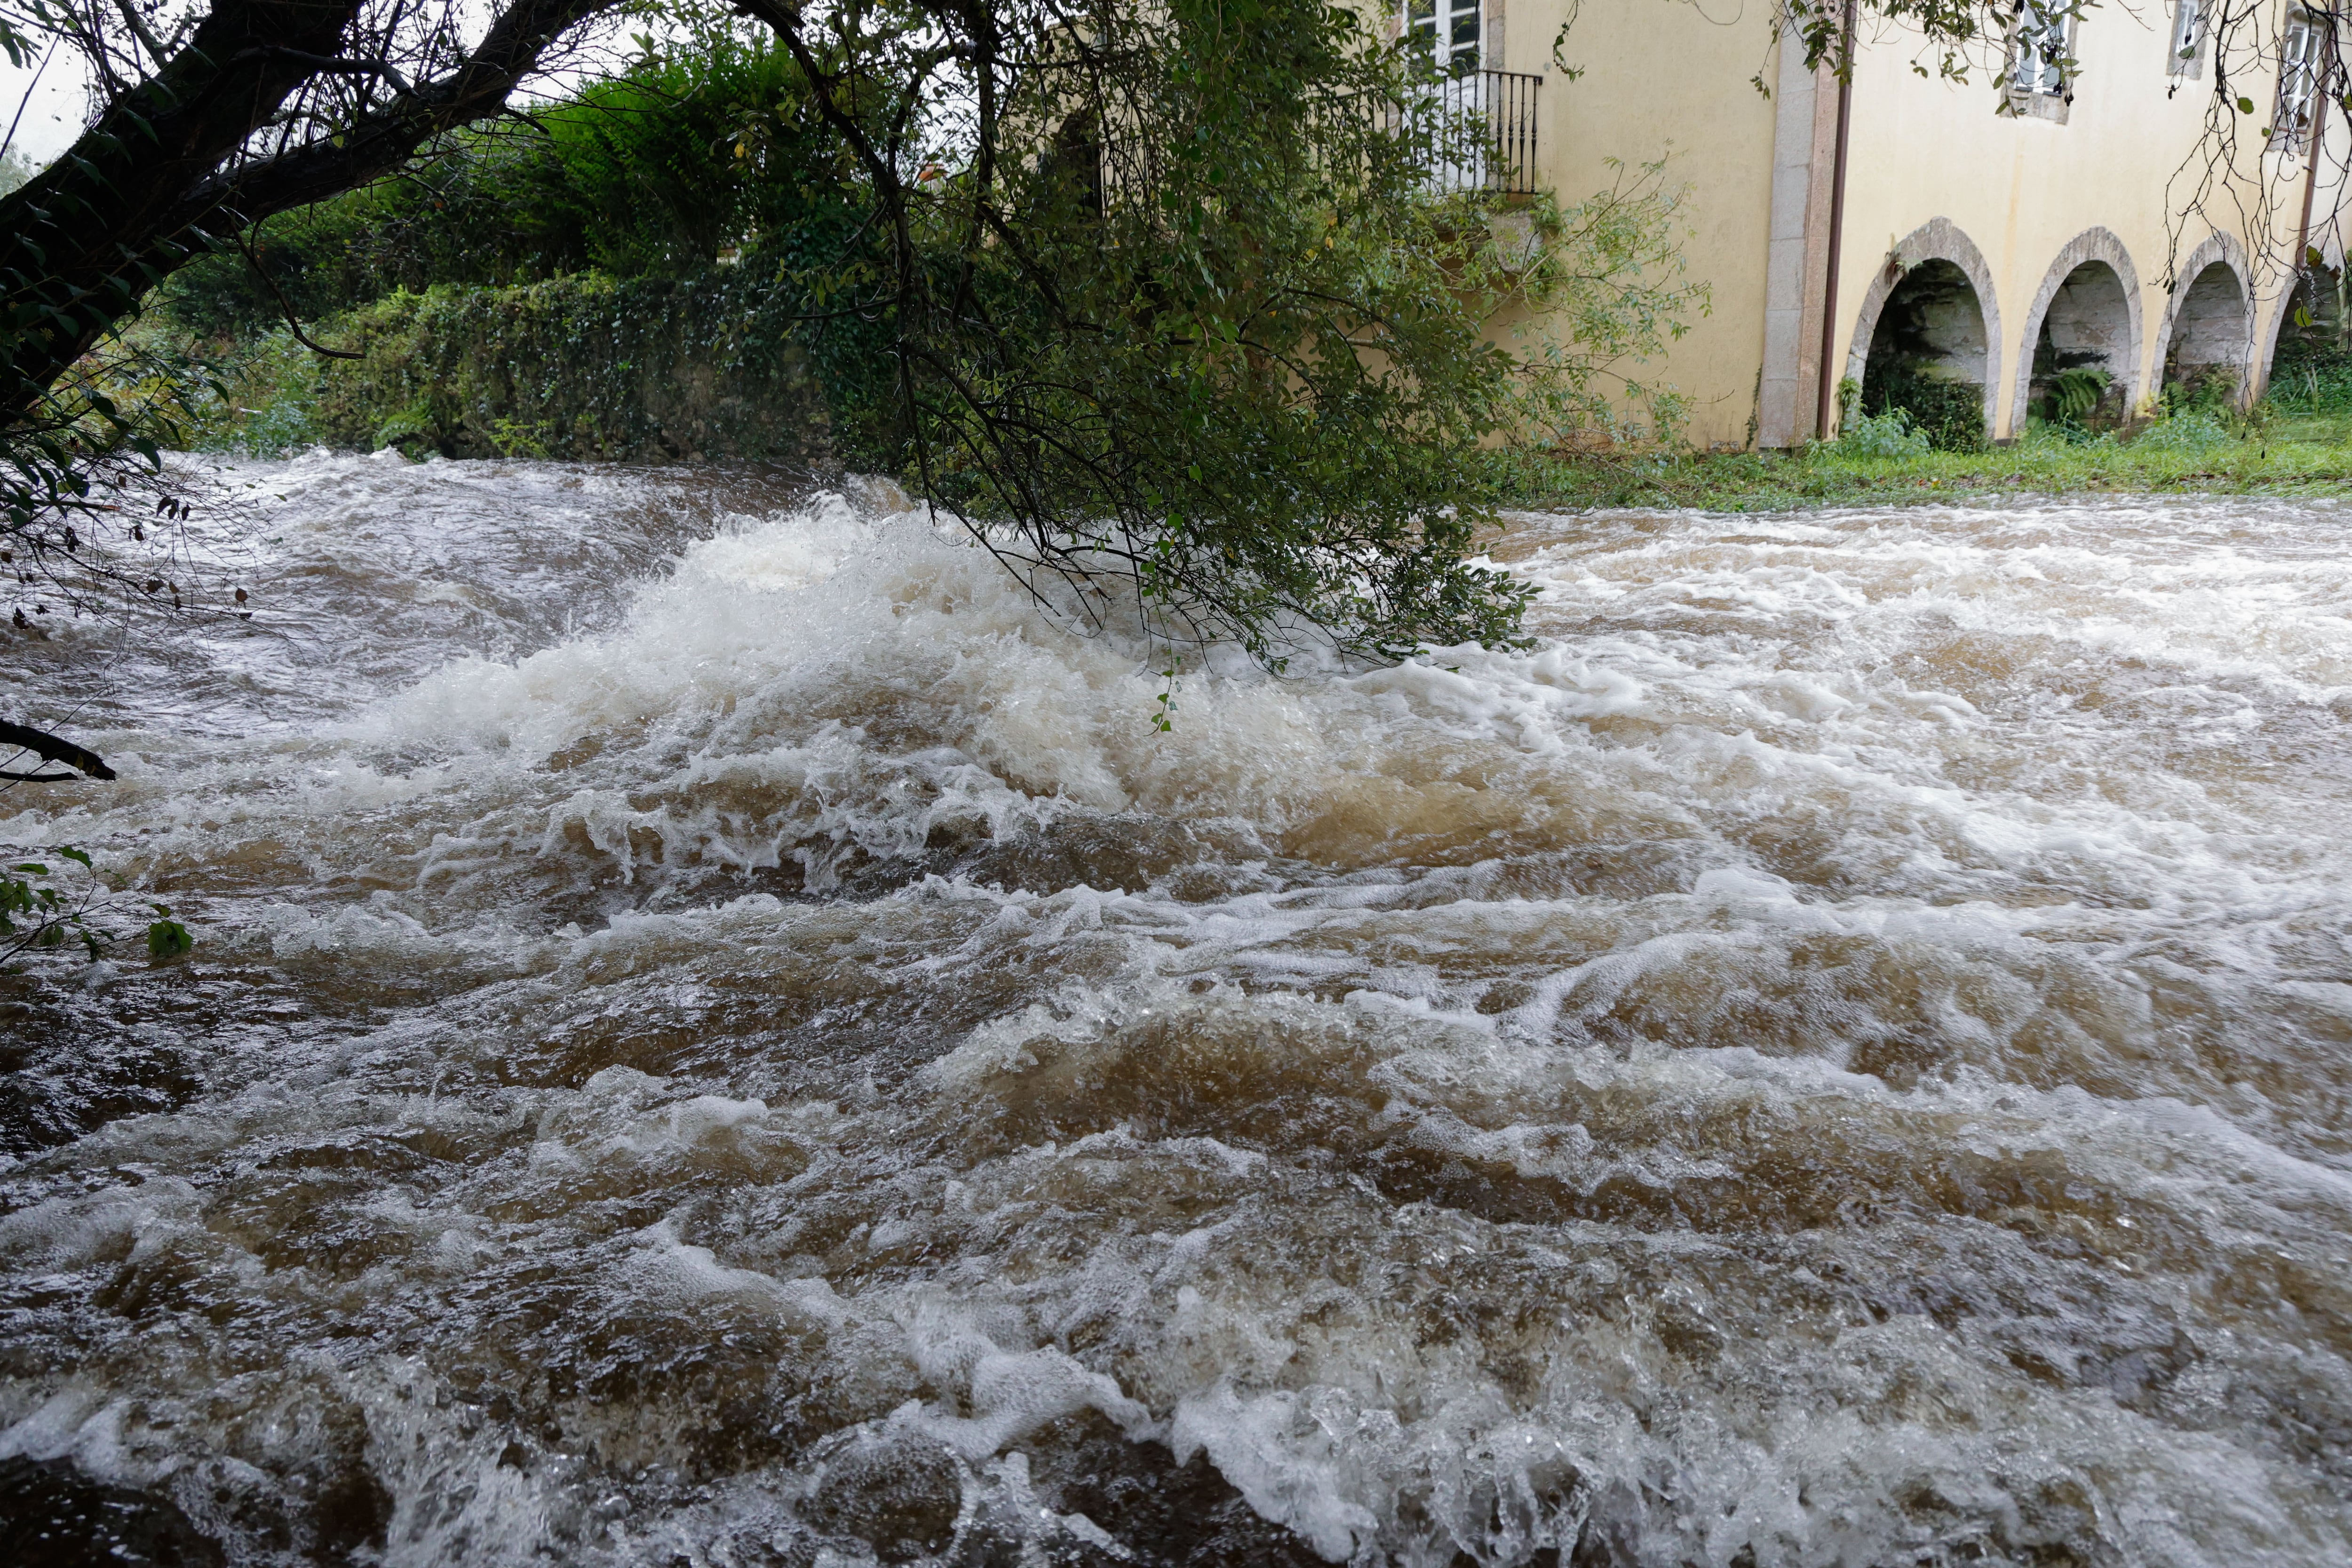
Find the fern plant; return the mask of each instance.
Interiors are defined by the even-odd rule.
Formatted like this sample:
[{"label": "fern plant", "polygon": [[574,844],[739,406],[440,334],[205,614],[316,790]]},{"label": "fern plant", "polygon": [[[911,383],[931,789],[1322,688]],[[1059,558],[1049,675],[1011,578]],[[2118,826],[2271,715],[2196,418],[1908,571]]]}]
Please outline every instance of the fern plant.
[{"label": "fern plant", "polygon": [[2042,401],[2041,416],[2053,424],[2079,427],[2097,409],[2114,382],[2107,371],[2090,367],[2078,367],[2058,371],[2052,383],[2052,390]]}]

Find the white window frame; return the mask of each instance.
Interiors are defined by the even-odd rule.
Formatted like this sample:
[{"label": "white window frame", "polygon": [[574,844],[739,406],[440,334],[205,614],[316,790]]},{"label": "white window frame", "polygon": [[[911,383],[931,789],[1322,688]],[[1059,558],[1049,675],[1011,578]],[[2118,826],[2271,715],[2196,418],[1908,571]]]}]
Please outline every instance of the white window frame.
[{"label": "white window frame", "polygon": [[2209,29],[2208,0],[2177,0],[2167,67],[2168,74],[2194,78],[2201,77],[2207,33]]},{"label": "white window frame", "polygon": [[1401,13],[1402,35],[1409,47],[1416,48],[1440,76],[1460,77],[1484,68],[1486,29],[1484,15],[1485,0],[1402,0]]},{"label": "white window frame", "polygon": [[2004,111],[2014,116],[2039,118],[2064,123],[2074,95],[2074,69],[2078,19],[2077,0],[2019,0],[2011,23],[2004,67]]},{"label": "white window frame", "polygon": [[2288,159],[2301,159],[2319,110],[2320,94],[2328,75],[2326,51],[2329,29],[2324,19],[2305,11],[2292,11],[2281,40],[2279,79],[2271,134],[2271,147]]}]

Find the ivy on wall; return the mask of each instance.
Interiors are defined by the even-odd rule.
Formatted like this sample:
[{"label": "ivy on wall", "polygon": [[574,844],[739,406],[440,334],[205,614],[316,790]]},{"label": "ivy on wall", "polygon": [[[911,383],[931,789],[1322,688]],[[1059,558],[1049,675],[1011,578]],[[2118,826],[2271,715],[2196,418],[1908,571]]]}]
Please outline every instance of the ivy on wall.
[{"label": "ivy on wall", "polygon": [[691,277],[620,279],[592,272],[501,289],[440,285],[420,293],[394,292],[320,329],[363,358],[314,361],[307,436],[337,447],[434,450],[450,457],[524,456],[651,462],[732,458],[813,462],[829,450],[828,414],[787,298],[725,268]]}]

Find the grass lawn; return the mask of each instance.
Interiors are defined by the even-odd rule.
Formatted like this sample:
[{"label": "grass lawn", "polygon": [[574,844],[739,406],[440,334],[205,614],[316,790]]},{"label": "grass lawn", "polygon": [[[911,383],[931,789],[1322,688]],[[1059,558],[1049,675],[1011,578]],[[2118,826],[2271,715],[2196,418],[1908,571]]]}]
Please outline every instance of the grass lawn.
[{"label": "grass lawn", "polygon": [[1665,507],[1734,511],[1778,510],[1841,505],[1879,505],[2022,493],[2149,492],[2248,493],[2298,497],[2352,495],[2352,412],[2309,413],[2265,403],[2233,434],[2200,444],[2104,439],[2076,445],[2039,433],[2012,444],[1971,454],[1934,452],[1914,456],[1867,456],[1841,453],[1837,443],[1791,454],[1767,453],[1514,457],[1499,479],[1497,499],[1507,506],[1529,509]]}]

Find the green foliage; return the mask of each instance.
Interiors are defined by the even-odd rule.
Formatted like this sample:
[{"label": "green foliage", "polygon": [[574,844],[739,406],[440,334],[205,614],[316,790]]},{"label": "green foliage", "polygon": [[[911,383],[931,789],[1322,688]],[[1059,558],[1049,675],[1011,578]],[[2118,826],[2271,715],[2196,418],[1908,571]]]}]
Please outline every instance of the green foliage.
[{"label": "green foliage", "polygon": [[576,99],[541,116],[592,264],[616,276],[678,275],[708,266],[728,248],[755,246],[828,217],[861,221],[869,208],[845,179],[852,172],[839,138],[823,124],[800,70],[779,41],[705,20],[677,52],[647,54],[621,76],[584,87]]},{"label": "green foliage", "polygon": [[2247,416],[2240,402],[2238,376],[2234,369],[2210,366],[2178,380],[2168,380],[2160,393],[2159,413],[2168,418],[2194,413],[2204,413],[2227,425],[2240,423]]},{"label": "green foliage", "polygon": [[[121,936],[106,918],[113,901],[94,871],[89,854],[75,846],[58,844],[51,852],[79,867],[79,876],[56,871],[46,862],[27,861],[0,867],[0,964],[6,964],[30,951],[57,949],[71,942],[80,946],[93,963]],[[191,950],[194,937],[165,904],[151,904],[156,918],[147,923],[143,932],[151,961],[163,962]]]},{"label": "green foliage", "polygon": [[681,277],[709,269],[721,257],[764,250],[791,266],[808,266],[812,248],[825,262],[866,217],[871,205],[845,182],[840,141],[819,120],[798,68],[776,42],[689,16],[689,41],[667,55],[648,48],[626,68],[519,121],[456,131],[400,175],[274,219],[248,237],[267,280],[233,247],[204,256],[173,275],[156,302],[182,328],[205,338],[266,332],[282,319],[273,284],[304,319],[333,314],[396,293],[459,283],[504,287],[594,268],[618,277]]},{"label": "green foliage", "polygon": [[[152,356],[126,349],[119,339],[108,338],[82,366],[52,386],[27,389],[27,406],[0,432],[0,538],[45,562],[76,555],[81,538],[108,507],[92,497],[100,486],[126,484],[160,468],[160,447],[176,439],[179,431],[168,417],[170,400],[153,406],[138,392],[153,391],[158,365]],[[19,346],[75,329],[74,312],[26,292],[0,312],[0,350],[13,355]],[[36,172],[19,152],[0,158],[0,197],[17,190]]]},{"label": "green foliage", "polygon": [[1899,356],[1873,354],[1858,407],[1866,414],[1883,415],[1900,411],[1937,451],[1969,453],[1983,450],[1986,444],[1982,387],[1942,378]]},{"label": "green foliage", "polygon": [[2076,367],[2059,371],[2052,379],[2050,392],[2040,401],[2039,416],[2052,423],[2080,427],[2099,406],[2115,380],[2106,371],[2090,367]]},{"label": "green foliage", "polygon": [[1843,455],[1870,457],[1901,457],[1923,455],[1932,448],[1927,434],[1915,427],[1908,413],[1899,407],[1876,416],[1857,412],[1843,423],[1834,444]]},{"label": "green foliage", "polygon": [[2193,409],[2158,418],[2132,440],[2132,448],[2147,452],[2202,453],[2237,439],[2218,415],[2209,410]]},{"label": "green foliage", "polygon": [[2273,369],[2269,395],[2273,402],[2294,412],[2318,414],[2352,413],[2352,356],[2314,355],[2291,361],[2284,358]]},{"label": "green foliage", "polygon": [[[1680,404],[1637,372],[1706,301],[1682,275],[1675,194],[1654,165],[1575,205],[1441,191],[1488,156],[1475,118],[1433,116],[1413,64],[1328,0],[1191,0],[1146,9],[1100,0],[1080,18],[1041,0],[972,12],[855,9],[767,16],[807,62],[725,20],[696,19],[691,41],[533,113],[534,128],[463,132],[404,177],[274,221],[251,240],[259,268],[223,253],[182,270],[161,298],[175,328],[208,342],[217,386],[189,400],[205,444],[273,451],[305,440],[488,456],[807,458],[819,436],[846,463],[904,474],[1025,574],[1059,575],[1081,620],[1136,614],[1160,637],[1234,640],[1274,666],[1305,641],[1393,656],[1422,643],[1512,638],[1526,591],[1475,559],[1494,442],[1535,448],[1670,434]],[[317,340],[361,357],[309,361],[278,333],[280,291]]]},{"label": "green foliage", "polygon": [[175,441],[180,432],[170,417],[177,397],[142,398],[155,390],[155,366],[146,354],[121,351],[118,341],[59,386],[42,392],[28,413],[0,434],[0,537],[45,561],[76,557],[82,532],[111,508],[94,497],[101,486],[124,486],[160,469],[162,444]]},{"label": "green foliage", "polygon": [[2295,294],[2288,325],[2281,333],[2270,377],[2268,399],[2280,409],[2300,414],[2319,415],[2352,413],[2352,300],[2347,298],[2352,284],[2341,270],[2328,267],[2315,248],[2309,256]]},{"label": "green foliage", "polygon": [[[1434,123],[1408,59],[1376,44],[1356,10],[1318,0],[1178,1],[1160,7],[1000,5],[973,38],[979,156],[897,189],[903,210],[888,275],[836,287],[887,319],[913,423],[914,477],[1024,574],[1061,578],[1078,615],[1099,622],[1125,605],[1170,641],[1229,638],[1277,668],[1302,640],[1392,656],[1422,644],[1513,637],[1526,591],[1473,559],[1483,442],[1500,436],[1549,444],[1610,428],[1620,366],[1658,348],[1702,297],[1679,278],[1671,198],[1652,170],[1577,208],[1513,207],[1493,193],[1435,194],[1436,172],[1476,166],[1476,126]],[[885,37],[820,35],[841,64],[835,102],[906,97],[950,41],[914,26]],[[1495,342],[1509,322],[1549,308],[1574,327],[1575,343],[1517,361]],[[877,185],[895,183],[903,155],[852,134]],[[1033,126],[1042,154],[1014,158],[990,141],[1002,125]]]},{"label": "green foliage", "polygon": [[1884,305],[1870,342],[1858,397],[1841,402],[1843,412],[1880,415],[1901,409],[1938,451],[1974,452],[1985,446],[1984,388],[1954,374],[1966,359],[1945,336],[1950,325],[1937,326],[1938,318],[1965,316],[1978,311],[1971,285],[1958,266],[1938,258],[1908,269]]},{"label": "green foliage", "polygon": [[[2003,0],[1872,0],[1860,8],[1863,17],[1881,16],[1914,38],[1910,69],[1916,75],[1958,84],[1969,83],[1975,72],[1990,66],[1992,79],[1999,81],[2006,50],[1997,47],[2016,17],[2016,7]],[[1860,39],[1842,0],[1784,0],[1780,12],[1802,46],[1807,68],[1829,64],[1842,80],[1849,78]],[[2051,18],[2079,16],[2091,0],[2049,0],[2042,9]],[[1762,91],[1760,76],[1752,82]]]},{"label": "green foliage", "polygon": [[1601,454],[1498,463],[1497,498],[1507,505],[1534,508],[1687,507],[1718,510],[1758,511],[1850,505],[1883,506],[1969,498],[1982,504],[2021,494],[2181,492],[2352,498],[2352,415],[2277,417],[2263,440],[2245,439],[2217,415],[2191,413],[2159,419],[2135,439],[2071,442],[2046,432],[1977,453],[1928,452],[1910,456],[1865,456],[1831,442],[1798,454],[1658,454],[1630,460]]},{"label": "green foliage", "polygon": [[[889,470],[904,456],[886,332],[871,316],[827,308],[874,247],[871,195],[854,180],[840,137],[819,117],[799,69],[774,40],[687,13],[688,40],[667,55],[646,46],[631,66],[517,124],[458,131],[402,176],[275,219],[248,240],[267,281],[234,249],[205,256],[175,273],[156,298],[163,321],[199,341],[212,387],[189,378],[187,438],[205,449],[277,454],[311,444],[436,449],[453,455],[541,455],[659,461],[687,456],[809,458],[825,434],[841,461]],[[317,341],[365,353],[358,363],[314,359],[284,329],[281,292]],[[824,414],[811,412],[811,378],[824,393]]]},{"label": "green foliage", "polygon": [[2112,420],[2101,417],[2101,411],[2107,402],[2115,379],[2105,370],[2089,366],[2075,366],[2037,376],[2037,383],[2049,389],[2031,403],[2023,439],[2078,445],[2102,441],[2112,442],[2117,434]]},{"label": "green foliage", "polygon": [[498,285],[570,271],[588,263],[582,231],[545,138],[529,128],[455,132],[419,167],[374,185],[278,216],[246,236],[252,260],[233,246],[213,251],[176,271],[152,302],[173,323],[202,339],[241,337],[272,330],[284,320],[278,296],[306,322],[401,289],[446,281]]},{"label": "green foliage", "polygon": [[151,962],[162,963],[184,955],[193,949],[194,938],[184,924],[173,918],[171,906],[156,902],[150,906],[157,917],[146,925],[145,941]]},{"label": "green foliage", "polygon": [[[5,962],[31,948],[51,948],[62,946],[69,936],[83,943],[93,961],[100,956],[103,937],[85,921],[83,910],[50,881],[52,870],[46,862],[19,862],[0,871],[0,962]],[[89,865],[83,852],[60,846],[58,852]]]},{"label": "green foliage", "polygon": [[[810,461],[822,454],[826,423],[803,347],[794,338],[790,298],[739,267],[682,279],[617,280],[595,272],[500,290],[439,286],[422,294],[398,293],[332,321],[332,329],[364,356],[357,361],[310,361],[277,403],[310,441],[367,451],[388,445],[460,457],[531,456],[653,462],[720,457]],[[252,444],[250,423],[223,444]]]}]

